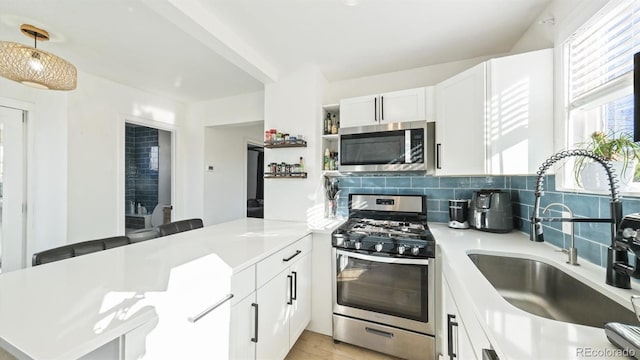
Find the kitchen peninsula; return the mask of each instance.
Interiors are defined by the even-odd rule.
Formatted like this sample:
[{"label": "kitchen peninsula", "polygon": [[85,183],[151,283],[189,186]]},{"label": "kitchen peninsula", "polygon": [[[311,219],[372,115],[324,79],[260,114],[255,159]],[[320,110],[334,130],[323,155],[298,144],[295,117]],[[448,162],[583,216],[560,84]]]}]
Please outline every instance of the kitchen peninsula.
[{"label": "kitchen peninsula", "polygon": [[[291,328],[286,329],[288,346],[290,330],[293,341],[309,321],[310,294],[304,294],[305,287],[310,289],[311,232],[305,223],[254,219],[247,218],[233,221],[78,257],[4,274],[0,279],[0,346],[20,359],[120,358],[184,358],[203,357],[226,358],[235,351],[250,351],[250,336],[245,337],[247,344],[230,343],[230,332],[257,331],[259,326],[251,320],[246,321],[246,329],[236,326],[235,316],[250,318],[251,304],[265,313],[271,312],[268,298],[260,299],[260,285],[267,289],[270,280],[277,280],[279,275],[288,273],[290,267],[299,267],[296,280],[297,299],[287,311]],[[285,290],[284,285],[277,288],[283,292],[282,297],[292,295],[293,288]],[[260,345],[277,333],[261,334]],[[236,311],[244,302],[248,303],[246,311]],[[225,301],[213,311],[206,312],[221,300]],[[293,317],[297,312],[302,312],[298,319]]]}]

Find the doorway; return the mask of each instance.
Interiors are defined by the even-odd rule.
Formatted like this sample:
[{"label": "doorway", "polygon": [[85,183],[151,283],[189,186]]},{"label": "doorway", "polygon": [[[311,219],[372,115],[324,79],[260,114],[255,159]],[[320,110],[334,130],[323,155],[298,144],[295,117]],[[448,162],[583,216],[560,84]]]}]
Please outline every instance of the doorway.
[{"label": "doorway", "polygon": [[262,218],[264,217],[264,177],[263,173],[264,163],[264,150],[262,145],[247,143],[247,190],[247,217]]},{"label": "doorway", "polygon": [[125,234],[135,231],[154,227],[171,221],[172,197],[172,144],[173,140],[172,131],[157,128],[131,122],[125,122],[124,170],[125,184],[124,192],[125,210]]},{"label": "doorway", "polygon": [[5,272],[20,269],[25,266],[25,229],[26,225],[25,207],[26,191],[25,182],[26,178],[25,123],[26,119],[25,112],[17,109],[0,106],[0,272]]}]

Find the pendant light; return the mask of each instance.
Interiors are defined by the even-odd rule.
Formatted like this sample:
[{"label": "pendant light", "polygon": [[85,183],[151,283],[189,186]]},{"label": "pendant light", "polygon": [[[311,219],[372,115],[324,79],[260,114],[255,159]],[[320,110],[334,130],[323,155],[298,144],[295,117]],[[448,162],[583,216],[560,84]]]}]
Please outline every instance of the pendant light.
[{"label": "pendant light", "polygon": [[47,31],[24,23],[20,28],[23,34],[28,37],[34,39],[34,47],[12,42],[0,41],[0,76],[37,88],[56,90],[72,90],[76,88],[77,82],[77,71],[74,65],[63,59],[53,54],[37,49],[37,41],[49,41],[49,35]]}]

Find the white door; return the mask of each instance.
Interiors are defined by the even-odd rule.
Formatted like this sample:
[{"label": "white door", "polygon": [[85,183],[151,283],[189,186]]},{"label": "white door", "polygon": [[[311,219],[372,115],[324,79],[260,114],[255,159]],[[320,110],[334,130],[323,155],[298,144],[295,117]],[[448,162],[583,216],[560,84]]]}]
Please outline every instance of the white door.
[{"label": "white door", "polygon": [[25,267],[24,238],[25,216],[23,210],[25,195],[25,171],[24,127],[23,112],[24,111],[0,106],[0,244],[0,272],[11,271]]},{"label": "white door", "polygon": [[259,306],[258,343],[257,341],[256,356],[257,359],[284,359],[290,348],[289,335],[289,317],[291,298],[292,293],[290,287],[293,282],[293,277],[290,278],[289,268],[286,268],[263,286],[257,290],[257,298]]},{"label": "white door", "polygon": [[381,123],[389,123],[426,120],[426,110],[425,103],[426,97],[425,92],[425,88],[416,88],[400,91],[385,93],[380,95],[380,119]]},{"label": "white door", "polygon": [[378,119],[379,99],[377,95],[370,95],[361,97],[342,99],[340,102],[340,128],[351,127],[357,127],[375,125],[379,124]]},{"label": "white door", "polygon": [[480,175],[485,174],[486,147],[485,142],[485,64],[483,63],[446,80],[436,86],[436,111],[437,115],[436,124],[436,175]]},{"label": "white door", "polygon": [[291,307],[290,322],[290,345],[292,347],[309,323],[311,318],[311,280],[312,258],[311,254],[306,254],[291,266],[291,274],[293,277],[293,299]]},{"label": "white door", "polygon": [[255,354],[256,350],[256,344],[259,339],[257,332],[256,314],[259,315],[259,308],[256,302],[256,293],[255,292],[231,307],[230,338],[230,350],[229,359],[244,360],[252,360],[256,358]]}]

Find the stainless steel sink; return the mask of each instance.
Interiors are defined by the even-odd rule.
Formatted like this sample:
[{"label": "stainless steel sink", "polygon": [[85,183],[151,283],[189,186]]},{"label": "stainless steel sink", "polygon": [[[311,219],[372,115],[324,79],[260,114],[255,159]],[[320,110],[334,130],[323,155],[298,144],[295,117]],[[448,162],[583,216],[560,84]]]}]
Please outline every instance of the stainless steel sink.
[{"label": "stainless steel sink", "polygon": [[516,307],[532,314],[547,318],[570,323],[602,328],[605,323],[614,321],[629,324],[637,325],[638,321],[634,313],[618,303],[557,268],[546,263],[534,260],[493,255],[477,254],[468,255],[477,267],[503,298]]}]

